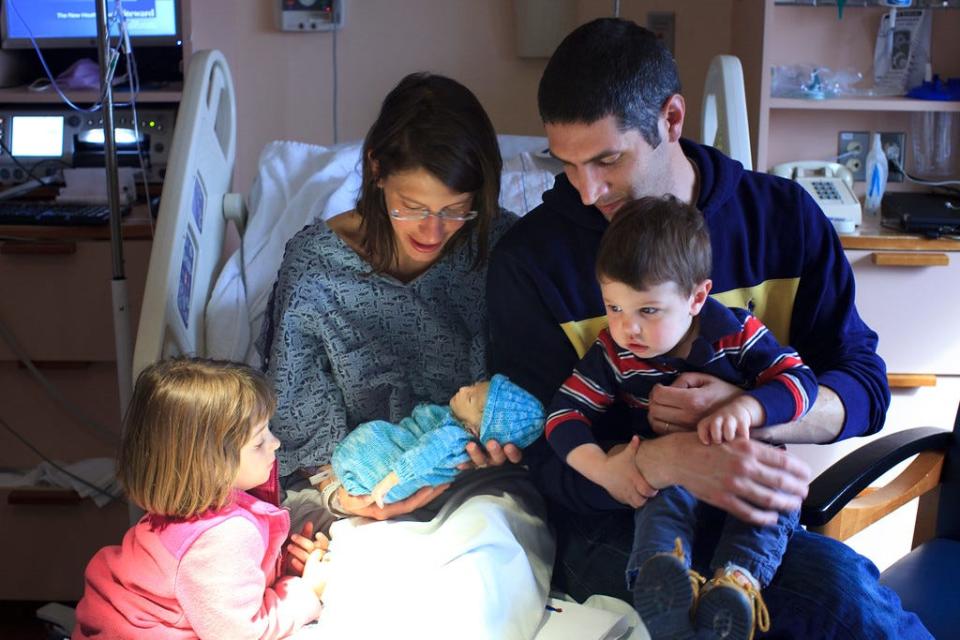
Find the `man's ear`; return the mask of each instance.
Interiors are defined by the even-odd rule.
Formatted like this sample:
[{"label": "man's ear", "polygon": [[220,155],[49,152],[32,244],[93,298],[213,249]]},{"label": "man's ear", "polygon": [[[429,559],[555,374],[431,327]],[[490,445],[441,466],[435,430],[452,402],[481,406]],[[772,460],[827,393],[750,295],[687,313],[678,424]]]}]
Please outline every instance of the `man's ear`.
[{"label": "man's ear", "polygon": [[661,122],[665,122],[665,139],[671,142],[676,142],[680,139],[685,115],[685,101],[682,95],[678,94],[673,94],[666,102],[661,111]]},{"label": "man's ear", "polygon": [[710,291],[712,288],[712,280],[707,279],[695,286],[690,299],[690,314],[693,316],[697,315],[701,310],[706,301]]}]

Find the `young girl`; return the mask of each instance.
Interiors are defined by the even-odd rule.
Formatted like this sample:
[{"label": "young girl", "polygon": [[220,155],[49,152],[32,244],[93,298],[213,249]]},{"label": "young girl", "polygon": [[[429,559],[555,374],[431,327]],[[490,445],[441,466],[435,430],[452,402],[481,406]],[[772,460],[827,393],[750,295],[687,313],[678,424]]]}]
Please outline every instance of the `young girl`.
[{"label": "young girl", "polygon": [[78,606],[73,638],[280,638],[288,635],[319,616],[323,586],[322,549],[308,555],[301,576],[281,576],[281,548],[289,532],[289,513],[245,492],[266,482],[271,475],[279,442],[267,427],[276,403],[271,387],[261,374],[243,365],[196,359],[159,361],[139,376],[129,410],[116,471],[129,499],[148,513],[126,533],[121,545],[106,547],[98,552],[87,566],[85,593]]}]

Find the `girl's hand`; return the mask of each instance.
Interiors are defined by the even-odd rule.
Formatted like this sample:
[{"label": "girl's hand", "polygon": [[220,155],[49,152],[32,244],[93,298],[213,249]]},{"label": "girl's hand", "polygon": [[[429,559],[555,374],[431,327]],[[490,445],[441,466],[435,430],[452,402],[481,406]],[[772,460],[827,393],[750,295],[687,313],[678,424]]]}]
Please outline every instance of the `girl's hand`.
[{"label": "girl's hand", "polygon": [[316,549],[307,556],[302,574],[302,577],[313,590],[318,599],[322,599],[329,575],[329,562],[324,562],[325,556],[324,551],[320,549]]},{"label": "girl's hand", "polygon": [[303,526],[300,533],[291,535],[285,548],[286,552],[283,564],[284,574],[298,576],[302,575],[310,555],[316,551],[320,551],[321,558],[329,547],[329,540],[321,531],[313,535],[314,526],[312,522],[306,522]]}]

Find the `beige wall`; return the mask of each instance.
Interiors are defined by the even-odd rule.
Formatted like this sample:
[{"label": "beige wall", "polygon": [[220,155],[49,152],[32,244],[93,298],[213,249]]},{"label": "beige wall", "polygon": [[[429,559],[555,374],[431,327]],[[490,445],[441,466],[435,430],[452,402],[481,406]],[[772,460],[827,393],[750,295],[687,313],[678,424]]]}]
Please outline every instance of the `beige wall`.
[{"label": "beige wall", "polygon": [[[477,94],[500,133],[542,135],[535,101],[537,84],[546,59],[520,59],[516,54],[512,0],[347,0],[345,26],[336,35],[339,86],[338,141],[361,138],[377,113],[382,97],[405,74],[419,70],[440,72],[460,80]],[[254,175],[257,157],[264,144],[275,139],[293,139],[322,144],[332,144],[332,33],[282,33],[276,28],[273,6],[278,0],[190,0],[190,37],[193,49],[217,48],[224,52],[231,65],[238,96],[238,138],[237,188],[246,192]],[[674,11],[676,15],[676,51],[688,106],[687,134],[698,138],[703,79],[711,56],[728,52],[745,42],[741,29],[736,44],[733,39],[732,19],[741,17],[744,5],[761,6],[758,0],[622,0],[621,15],[645,25],[647,11]],[[613,3],[608,0],[576,0],[578,22],[611,14]],[[759,31],[755,52],[759,58]]]}]

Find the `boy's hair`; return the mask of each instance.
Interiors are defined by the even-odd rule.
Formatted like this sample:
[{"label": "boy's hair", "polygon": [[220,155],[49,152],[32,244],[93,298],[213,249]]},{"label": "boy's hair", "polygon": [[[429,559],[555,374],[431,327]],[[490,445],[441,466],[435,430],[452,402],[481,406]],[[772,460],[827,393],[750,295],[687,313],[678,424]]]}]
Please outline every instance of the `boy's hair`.
[{"label": "boy's hair", "polygon": [[674,282],[684,295],[690,295],[697,285],[710,277],[712,256],[709,234],[703,214],[696,207],[683,203],[671,195],[660,197],[646,197],[626,204],[616,214],[603,236],[599,247],[596,270],[598,279],[620,282],[640,291],[668,282]]},{"label": "boy's hair", "polygon": [[549,60],[539,84],[538,105],[543,123],[592,123],[611,115],[616,116],[620,130],[636,129],[654,149],[660,144],[658,125],[661,110],[668,99],[681,91],[677,66],[670,52],[660,43],[652,32],[630,21],[616,18],[601,18],[578,27],[564,39]]},{"label": "boy's hair", "polygon": [[118,480],[132,501],[150,514],[178,518],[190,518],[211,509],[219,509],[227,504],[239,469],[241,449],[250,438],[252,428],[270,418],[277,403],[269,381],[259,372],[243,364],[203,359],[169,359],[150,365],[139,375],[126,416],[117,469]]},{"label": "boy's hair", "polygon": [[375,271],[382,272],[397,264],[396,239],[379,181],[399,172],[424,169],[455,193],[474,193],[472,208],[480,214],[457,231],[444,248],[445,254],[466,243],[472,249],[475,268],[485,263],[489,252],[488,235],[491,222],[499,213],[500,176],[502,161],[494,127],[476,96],[462,84],[444,76],[427,73],[414,73],[405,77],[384,99],[379,115],[367,134],[362,147],[362,181],[356,210],[362,218],[363,246]]}]

